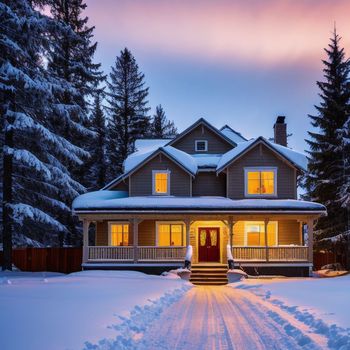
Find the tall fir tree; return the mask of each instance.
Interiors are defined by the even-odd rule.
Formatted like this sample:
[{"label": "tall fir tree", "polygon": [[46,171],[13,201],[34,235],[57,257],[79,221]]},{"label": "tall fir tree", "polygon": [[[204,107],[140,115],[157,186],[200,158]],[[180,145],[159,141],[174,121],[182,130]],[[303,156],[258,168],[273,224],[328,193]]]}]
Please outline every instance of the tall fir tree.
[{"label": "tall fir tree", "polygon": [[169,138],[174,137],[177,133],[177,129],[173,121],[167,119],[163,108],[160,104],[156,107],[156,111],[153,117],[151,127],[151,136],[155,138]]},{"label": "tall fir tree", "polygon": [[[52,38],[59,44],[50,52],[48,70],[54,76],[65,81],[66,87],[64,91],[60,91],[55,97],[58,101],[56,111],[57,133],[70,142],[76,144],[88,152],[90,140],[96,136],[89,127],[90,123],[88,118],[91,108],[89,101],[98,90],[98,85],[105,79],[100,70],[100,64],[95,64],[93,59],[97,44],[93,39],[94,27],[88,27],[88,17],[82,15],[86,5],[83,0],[48,0],[53,19],[67,27],[67,31],[60,31],[56,38]],[[81,236],[77,227],[77,222],[71,215],[67,215],[61,219],[69,223],[69,232],[61,239],[61,244],[79,244]],[[81,184],[83,188],[87,185],[85,179],[84,166],[78,166],[70,162],[62,160],[72,177]],[[65,204],[70,205],[73,199],[70,195],[65,198]],[[87,162],[90,156],[86,156],[83,161]]]},{"label": "tall fir tree", "polygon": [[70,213],[70,209],[63,199],[68,193],[72,198],[83,190],[82,186],[72,178],[60,159],[64,159],[74,164],[81,164],[86,151],[56,134],[56,126],[53,117],[57,105],[56,94],[65,90],[65,82],[49,75],[43,60],[54,47],[55,43],[49,40],[57,34],[68,29],[47,16],[40,13],[33,8],[36,2],[24,0],[7,0],[0,2],[0,108],[3,119],[2,126],[3,154],[3,185],[3,246],[4,252],[3,269],[11,269],[11,259],[12,243],[27,244],[39,241],[45,244],[56,244],[58,234],[67,232],[67,225],[58,219],[64,213]]},{"label": "tall fir tree", "polygon": [[325,247],[331,249],[340,248],[342,253],[346,255],[347,243],[341,240],[337,247],[333,244],[334,239],[345,232],[347,225],[347,210],[338,199],[339,191],[344,184],[344,159],[345,152],[342,131],[349,115],[350,90],[349,85],[349,74],[350,66],[349,62],[345,57],[344,49],[340,47],[340,39],[335,29],[329,45],[325,50],[328,58],[323,60],[324,68],[324,82],[316,82],[320,90],[321,104],[315,107],[318,115],[309,115],[315,131],[309,132],[310,139],[306,140],[310,148],[309,152],[309,169],[305,181],[305,185],[307,192],[307,198],[324,204],[327,208],[328,215],[319,219],[316,225],[316,247]]},{"label": "tall fir tree", "polygon": [[90,124],[91,124],[91,128],[95,133],[95,137],[91,138],[89,144],[90,159],[86,163],[84,174],[86,177],[85,183],[86,182],[88,191],[91,191],[101,189],[106,183],[107,159],[106,153],[107,137],[107,130],[106,119],[104,115],[102,103],[102,92],[98,92],[95,97],[94,102],[94,107],[92,113]]},{"label": "tall fir tree", "polygon": [[111,71],[108,83],[109,120],[108,127],[109,132],[108,139],[108,159],[109,163],[108,170],[108,181],[122,173],[122,165],[124,160],[130,153],[134,151],[134,141],[138,138],[142,138],[148,133],[150,124],[149,110],[147,97],[149,88],[145,86],[145,76],[140,70],[132,53],[126,47],[116,59],[115,65],[111,67]]}]

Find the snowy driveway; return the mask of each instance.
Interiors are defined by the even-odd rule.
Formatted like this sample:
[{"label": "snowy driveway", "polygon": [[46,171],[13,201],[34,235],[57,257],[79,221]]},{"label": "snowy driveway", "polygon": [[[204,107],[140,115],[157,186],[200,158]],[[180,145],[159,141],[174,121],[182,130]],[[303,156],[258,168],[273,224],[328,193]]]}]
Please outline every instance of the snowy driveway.
[{"label": "snowy driveway", "polygon": [[323,336],[314,333],[305,325],[278,308],[264,301],[260,298],[246,291],[234,289],[228,286],[212,287],[197,286],[193,288],[182,298],[167,309],[150,327],[139,342],[138,349],[175,349],[182,350],[189,349],[193,350],[216,349],[242,349],[246,350],[255,349],[327,349],[326,340]]}]

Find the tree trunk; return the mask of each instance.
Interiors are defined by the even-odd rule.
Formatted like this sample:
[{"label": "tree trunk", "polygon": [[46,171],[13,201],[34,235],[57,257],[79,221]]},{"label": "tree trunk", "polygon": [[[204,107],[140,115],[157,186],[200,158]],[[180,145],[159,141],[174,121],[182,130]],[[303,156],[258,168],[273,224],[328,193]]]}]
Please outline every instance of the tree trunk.
[{"label": "tree trunk", "polygon": [[[11,213],[12,211],[9,206],[12,202],[12,191],[13,183],[12,185],[13,162],[13,155],[6,152],[6,148],[12,149],[13,145],[13,131],[8,129],[5,133],[4,147],[3,166],[3,257],[2,270],[12,270],[12,237],[13,225]],[[5,122],[5,127],[9,125]]]}]

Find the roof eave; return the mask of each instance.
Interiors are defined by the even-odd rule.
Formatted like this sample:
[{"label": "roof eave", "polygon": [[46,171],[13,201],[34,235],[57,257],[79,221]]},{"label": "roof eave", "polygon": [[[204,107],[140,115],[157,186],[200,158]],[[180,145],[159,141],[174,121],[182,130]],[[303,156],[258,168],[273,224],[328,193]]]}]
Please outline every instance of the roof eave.
[{"label": "roof eave", "polygon": [[258,209],[248,208],[244,210],[242,209],[217,209],[213,208],[203,209],[181,209],[177,208],[171,209],[167,208],[157,209],[133,209],[129,208],[125,209],[94,209],[96,208],[80,209],[73,209],[73,215],[86,214],[100,213],[107,214],[109,213],[114,214],[139,214],[143,213],[147,214],[158,213],[170,214],[173,213],[181,213],[185,214],[187,213],[210,214],[248,214],[252,213],[257,214],[300,214],[310,214],[325,215],[327,214],[326,210],[312,209],[304,210],[296,209]]}]

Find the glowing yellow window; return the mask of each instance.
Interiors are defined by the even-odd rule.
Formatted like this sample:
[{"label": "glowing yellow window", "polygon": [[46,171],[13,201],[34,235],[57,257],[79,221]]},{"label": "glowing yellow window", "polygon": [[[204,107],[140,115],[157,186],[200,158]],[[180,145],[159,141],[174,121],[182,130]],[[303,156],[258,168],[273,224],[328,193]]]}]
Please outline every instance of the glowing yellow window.
[{"label": "glowing yellow window", "polygon": [[154,171],[153,174],[153,193],[156,194],[169,194],[169,179],[170,173],[167,171]]},{"label": "glowing yellow window", "polygon": [[[265,246],[265,227],[264,222],[246,222],[246,246]],[[267,230],[268,246],[273,246],[277,245],[277,222],[272,221],[267,224]]]},{"label": "glowing yellow window", "polygon": [[184,234],[183,225],[181,224],[158,224],[158,246],[183,246],[184,244]]},{"label": "glowing yellow window", "polygon": [[113,246],[128,246],[129,244],[129,225],[127,224],[116,224],[112,223],[114,224],[110,224],[110,245]]},{"label": "glowing yellow window", "polygon": [[261,170],[263,171],[255,170],[247,170],[246,173],[246,187],[248,195],[272,195],[276,194],[275,183],[275,177],[276,175],[274,170]]}]

